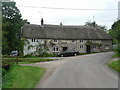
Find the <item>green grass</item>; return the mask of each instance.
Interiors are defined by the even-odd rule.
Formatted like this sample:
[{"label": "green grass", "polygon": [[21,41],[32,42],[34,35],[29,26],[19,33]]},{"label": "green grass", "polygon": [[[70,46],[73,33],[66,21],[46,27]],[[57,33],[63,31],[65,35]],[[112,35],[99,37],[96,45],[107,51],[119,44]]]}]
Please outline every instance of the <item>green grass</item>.
[{"label": "green grass", "polygon": [[120,73],[120,60],[116,60],[118,61],[114,61],[107,65],[109,66],[109,67],[113,69],[119,73]]},{"label": "green grass", "polygon": [[120,54],[115,53],[112,57],[112,58],[116,58],[120,57]]},{"label": "green grass", "polygon": [[45,72],[47,70],[43,68],[29,66],[25,66],[13,65],[10,69],[4,77],[3,75],[3,86],[2,84],[3,88],[34,88]]}]

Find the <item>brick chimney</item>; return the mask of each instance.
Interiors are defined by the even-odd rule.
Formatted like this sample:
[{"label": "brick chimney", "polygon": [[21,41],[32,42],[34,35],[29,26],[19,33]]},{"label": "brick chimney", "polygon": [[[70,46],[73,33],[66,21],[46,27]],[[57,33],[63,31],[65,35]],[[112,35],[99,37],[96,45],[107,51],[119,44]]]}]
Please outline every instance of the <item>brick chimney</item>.
[{"label": "brick chimney", "polygon": [[42,17],[41,19],[41,26],[45,25],[44,24],[44,21]]}]

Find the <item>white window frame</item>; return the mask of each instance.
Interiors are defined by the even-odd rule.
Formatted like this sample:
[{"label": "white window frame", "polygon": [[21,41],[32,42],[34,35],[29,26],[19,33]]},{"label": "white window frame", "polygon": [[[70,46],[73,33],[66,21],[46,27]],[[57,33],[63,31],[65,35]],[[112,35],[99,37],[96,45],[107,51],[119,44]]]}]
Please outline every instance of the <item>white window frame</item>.
[{"label": "white window frame", "polygon": [[85,47],[82,45],[80,45],[80,49],[83,49]]},{"label": "white window frame", "polygon": [[53,42],[56,43],[59,41],[56,39],[54,39]]},{"label": "white window frame", "polygon": [[105,49],[108,50],[110,49],[110,45],[105,45]]},{"label": "white window frame", "polygon": [[57,47],[53,47],[53,52],[58,52],[59,50],[59,48]]},{"label": "white window frame", "polygon": [[37,40],[35,39],[31,39],[32,42],[35,42]]},{"label": "white window frame", "polygon": [[83,40],[80,40],[80,43],[83,43]]}]

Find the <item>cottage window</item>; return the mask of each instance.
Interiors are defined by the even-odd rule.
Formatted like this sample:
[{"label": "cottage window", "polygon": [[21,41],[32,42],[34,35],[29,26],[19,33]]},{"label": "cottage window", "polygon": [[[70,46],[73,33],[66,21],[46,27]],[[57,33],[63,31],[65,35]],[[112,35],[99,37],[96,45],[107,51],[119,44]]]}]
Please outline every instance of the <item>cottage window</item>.
[{"label": "cottage window", "polygon": [[56,47],[56,51],[58,51],[58,47]]},{"label": "cottage window", "polygon": [[83,49],[83,45],[80,45],[80,49]]},{"label": "cottage window", "polygon": [[80,40],[80,43],[83,43],[83,40]]},{"label": "cottage window", "polygon": [[106,50],[110,49],[110,46],[109,45],[105,45],[105,49],[108,49]]},{"label": "cottage window", "polygon": [[33,38],[32,41],[33,43]]},{"label": "cottage window", "polygon": [[93,48],[96,48],[96,45],[93,45]]},{"label": "cottage window", "polygon": [[34,41],[35,43],[35,38]]},{"label": "cottage window", "polygon": [[32,39],[32,42],[35,42],[35,39]]},{"label": "cottage window", "polygon": [[54,42],[58,42],[58,40],[56,39],[54,39]]},{"label": "cottage window", "polygon": [[53,50],[54,51],[59,51],[58,47],[54,47]]}]

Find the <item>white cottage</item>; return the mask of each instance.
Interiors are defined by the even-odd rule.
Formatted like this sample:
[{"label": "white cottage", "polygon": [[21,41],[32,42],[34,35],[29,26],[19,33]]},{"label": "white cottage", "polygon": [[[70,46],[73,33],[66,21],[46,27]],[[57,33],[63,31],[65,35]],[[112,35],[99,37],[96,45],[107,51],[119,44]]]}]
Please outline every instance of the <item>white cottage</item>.
[{"label": "white cottage", "polygon": [[46,52],[49,53],[57,53],[62,52],[66,50],[72,50],[74,49],[80,52],[81,53],[101,52],[106,51],[111,51],[112,49],[112,40],[111,36],[110,36],[99,27],[85,26],[75,26],[59,25],[49,25],[43,24],[43,18],[41,21],[41,25],[27,24],[22,27],[22,37],[27,39],[29,41],[29,45],[28,42],[24,47],[24,55],[36,52],[38,48],[43,48],[43,46],[45,46],[47,47]]}]

